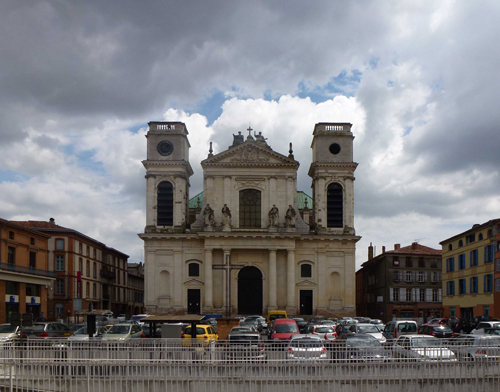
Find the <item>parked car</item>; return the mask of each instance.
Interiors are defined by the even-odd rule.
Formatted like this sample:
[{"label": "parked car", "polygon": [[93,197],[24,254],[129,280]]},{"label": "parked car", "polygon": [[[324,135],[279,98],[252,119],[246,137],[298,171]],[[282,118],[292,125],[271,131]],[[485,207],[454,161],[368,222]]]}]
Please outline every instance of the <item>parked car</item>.
[{"label": "parked car", "polygon": [[1,325],[0,326],[0,342],[4,343],[9,341],[18,340],[20,337],[20,329],[18,326],[14,326],[10,324],[3,324]]},{"label": "parked car", "polygon": [[376,338],[382,344],[386,342],[386,339],[384,335],[379,330],[376,325],[375,325],[368,323],[358,323],[360,324],[351,325],[349,328],[349,332],[360,334],[361,333],[368,334]]},{"label": "parked car", "polygon": [[447,347],[442,344],[440,339],[432,336],[413,334],[407,334],[399,337],[394,344],[393,348],[395,356],[410,361],[457,361],[456,354]]},{"label": "parked car", "polygon": [[500,326],[500,321],[480,321],[476,328],[471,331],[471,334],[484,335],[485,333],[485,328],[489,328],[498,327]]},{"label": "parked car", "polygon": [[302,334],[306,330],[308,326],[308,322],[302,318],[300,317],[291,317],[297,324],[298,328],[299,326],[299,330]]},{"label": "parked car", "polygon": [[[86,326],[75,331],[73,335],[69,336],[68,340],[89,340],[89,334]],[[97,326],[96,331],[93,335],[93,338],[98,338],[102,337],[106,330],[104,326]]]},{"label": "parked car", "polygon": [[241,320],[239,325],[242,326],[250,327],[253,331],[258,332],[258,330],[259,324],[257,320],[253,319],[252,319],[247,321],[247,320],[242,321]]},{"label": "parked car", "polygon": [[321,339],[317,336],[301,334],[297,334],[290,337],[290,340],[286,348],[286,356],[287,360],[291,360],[303,362],[314,362],[328,359],[327,358],[327,351]]},{"label": "parked car", "polygon": [[287,314],[286,311],[282,310],[272,310],[268,312],[267,321],[269,325],[273,320],[283,318],[287,318]]},{"label": "parked car", "polygon": [[109,330],[103,334],[103,341],[123,341],[128,340],[134,338],[141,338],[146,337],[140,325],[136,324],[117,324],[112,326]]},{"label": "parked car", "polygon": [[257,332],[241,331],[235,332],[231,331],[227,338],[228,342],[226,346],[226,359],[231,362],[266,362],[266,353],[261,339],[261,335]]},{"label": "parked car", "polygon": [[420,326],[418,330],[418,334],[430,335],[439,338],[450,338],[454,336],[454,332],[452,330],[448,325],[444,324],[435,324],[427,323]]},{"label": "parked car", "polygon": [[[218,341],[218,334],[212,326],[208,324],[196,324],[196,339],[202,342],[203,345],[206,346],[213,344]],[[181,335],[183,339],[182,345],[191,345],[192,327],[193,326],[189,325],[184,330]]]},{"label": "parked car", "polygon": [[140,325],[144,324],[141,320],[151,315],[145,314],[139,314],[137,315],[133,315],[130,320],[133,321],[137,322]]},{"label": "parked car", "polygon": [[236,327],[232,327],[229,334],[234,333],[244,332],[251,333],[256,331],[250,326],[234,326]]},{"label": "parked car", "polygon": [[86,326],[86,324],[82,323],[78,323],[80,324],[75,324],[69,327],[69,329],[73,332],[74,332]]},{"label": "parked car", "polygon": [[273,328],[271,335],[271,339],[276,340],[289,340],[292,335],[300,333],[296,322],[292,319],[278,319],[274,321]]},{"label": "parked car", "polygon": [[359,334],[349,333],[339,336],[336,340],[332,342],[332,355],[333,359],[341,360],[345,360],[353,362],[389,362],[392,358],[390,351],[385,350],[381,343],[373,336],[366,334]]},{"label": "parked car", "polygon": [[500,327],[494,327],[492,328],[485,328],[485,335],[500,335]]},{"label": "parked car", "polygon": [[449,347],[456,355],[459,360],[483,360],[500,361],[500,336],[475,335],[471,334],[466,335],[464,334],[457,337],[449,341]]},{"label": "parked car", "polygon": [[391,321],[387,323],[384,329],[383,334],[387,340],[396,339],[402,335],[409,334],[417,334],[418,327],[416,322],[412,320],[394,320],[396,321]]},{"label": "parked car", "polygon": [[23,335],[29,338],[43,337],[66,338],[72,335],[72,331],[64,324],[57,322],[34,322],[32,326],[28,327],[24,327],[22,331]]},{"label": "parked car", "polygon": [[267,328],[267,322],[265,318],[261,316],[257,315],[253,315],[255,316],[249,316],[245,318],[245,321],[249,321],[254,320],[257,322],[257,330],[261,333],[263,329]]},{"label": "parked car", "polygon": [[329,325],[313,325],[315,326],[310,326],[306,329],[306,333],[318,336],[321,340],[329,341],[333,341],[337,338],[337,334],[334,327]]}]

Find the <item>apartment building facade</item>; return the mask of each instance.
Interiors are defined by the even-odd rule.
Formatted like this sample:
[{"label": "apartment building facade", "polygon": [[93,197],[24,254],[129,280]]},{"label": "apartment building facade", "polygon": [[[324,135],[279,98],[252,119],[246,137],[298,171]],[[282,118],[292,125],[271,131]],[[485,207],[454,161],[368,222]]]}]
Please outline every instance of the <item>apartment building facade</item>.
[{"label": "apartment building facade", "polygon": [[480,224],[476,224],[470,229],[447,239],[441,242],[443,263],[443,303],[446,315],[472,320],[477,317],[483,316],[488,317],[500,318],[500,219],[496,219]]}]

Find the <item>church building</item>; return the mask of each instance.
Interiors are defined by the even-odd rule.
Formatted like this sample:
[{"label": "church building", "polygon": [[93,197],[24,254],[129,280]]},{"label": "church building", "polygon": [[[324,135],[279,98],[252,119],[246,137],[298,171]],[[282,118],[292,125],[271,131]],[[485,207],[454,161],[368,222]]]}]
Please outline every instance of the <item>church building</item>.
[{"label": "church building", "polygon": [[359,239],[354,230],[354,172],[358,164],[353,161],[353,136],[350,123],[319,123],[314,126],[311,148],[313,153],[308,175],[312,178],[312,204],[298,200],[304,192],[297,192],[297,171],[300,163],[294,159],[291,143],[288,156],[274,151],[262,133],[235,134],[231,145],[224,151],[214,154],[211,144],[207,158],[201,162],[203,173],[203,193],[197,196],[198,205],[190,208],[189,179],[193,172],[189,159],[190,147],[186,125],[180,122],[150,122],[147,137],[147,158],[143,163],[146,170],[147,190],[146,223],[144,233],[139,234],[145,245],[145,305],[148,313],[165,314],[185,314],[221,313],[228,315],[266,314],[269,310],[284,309],[289,314],[351,316],[355,314],[355,244]]}]

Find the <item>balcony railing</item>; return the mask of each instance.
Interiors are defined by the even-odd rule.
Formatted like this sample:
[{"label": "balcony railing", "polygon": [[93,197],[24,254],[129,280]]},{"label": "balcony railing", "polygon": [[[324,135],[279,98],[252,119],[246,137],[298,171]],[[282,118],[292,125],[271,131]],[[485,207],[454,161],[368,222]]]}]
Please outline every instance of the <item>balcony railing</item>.
[{"label": "balcony railing", "polygon": [[53,278],[58,277],[56,272],[40,269],[23,266],[18,265],[9,263],[0,263],[0,270],[8,271],[33,275],[42,276]]}]

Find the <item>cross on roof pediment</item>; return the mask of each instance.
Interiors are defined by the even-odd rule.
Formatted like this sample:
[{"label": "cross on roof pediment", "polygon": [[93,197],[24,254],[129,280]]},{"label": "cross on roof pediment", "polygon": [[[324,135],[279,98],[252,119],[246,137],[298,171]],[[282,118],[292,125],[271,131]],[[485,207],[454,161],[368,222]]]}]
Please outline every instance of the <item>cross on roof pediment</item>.
[{"label": "cross on roof pediment", "polygon": [[239,166],[244,165],[255,166],[266,165],[277,165],[298,166],[298,162],[293,159],[274,151],[269,146],[263,146],[256,142],[248,141],[237,146],[229,148],[229,149],[206,159],[202,162],[202,166],[219,165],[235,165]]}]

